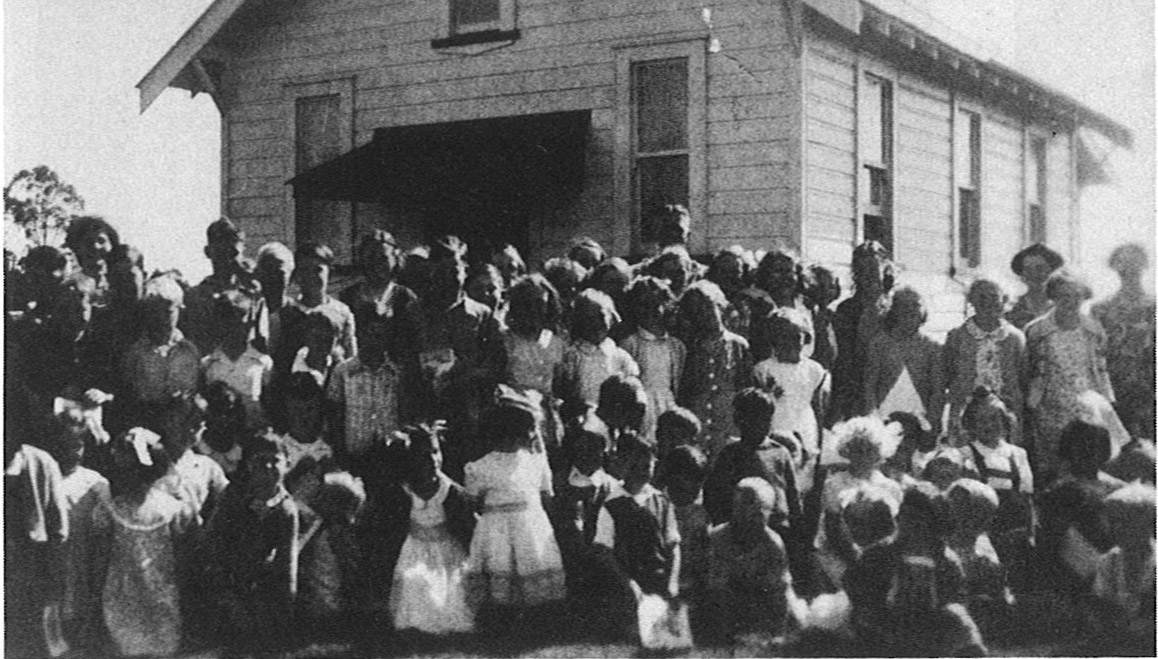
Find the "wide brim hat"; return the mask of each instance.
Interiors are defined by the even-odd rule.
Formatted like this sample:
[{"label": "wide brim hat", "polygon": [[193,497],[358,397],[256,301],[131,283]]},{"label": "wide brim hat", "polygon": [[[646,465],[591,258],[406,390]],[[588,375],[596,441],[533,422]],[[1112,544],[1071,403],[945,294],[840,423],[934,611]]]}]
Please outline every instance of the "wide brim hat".
[{"label": "wide brim hat", "polygon": [[1022,276],[1025,259],[1031,256],[1039,256],[1045,260],[1051,271],[1061,268],[1065,263],[1064,257],[1059,253],[1042,243],[1035,243],[1017,253],[1013,258],[1011,262],[1011,269],[1017,276]]}]

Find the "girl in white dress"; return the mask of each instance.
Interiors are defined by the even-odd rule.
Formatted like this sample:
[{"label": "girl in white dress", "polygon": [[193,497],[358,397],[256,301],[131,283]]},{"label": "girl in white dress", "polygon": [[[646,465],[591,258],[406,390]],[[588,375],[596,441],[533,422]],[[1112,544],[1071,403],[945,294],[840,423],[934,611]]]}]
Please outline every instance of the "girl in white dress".
[{"label": "girl in white dress", "polygon": [[406,431],[408,476],[402,487],[411,500],[409,530],[395,567],[389,607],[395,629],[413,629],[432,634],[442,634],[472,631],[474,624],[474,615],[467,602],[464,580],[473,517],[460,486],[441,472],[442,456],[440,448],[439,426],[416,426]]},{"label": "girl in white dress", "polygon": [[484,430],[493,442],[493,451],[465,467],[465,493],[481,507],[482,515],[472,539],[468,574],[471,597],[480,606],[524,609],[562,600],[565,596],[564,574],[559,549],[545,509],[552,497],[552,478],[545,456],[528,450],[536,430],[537,404],[524,394],[508,387],[500,387],[498,406],[487,414]]}]

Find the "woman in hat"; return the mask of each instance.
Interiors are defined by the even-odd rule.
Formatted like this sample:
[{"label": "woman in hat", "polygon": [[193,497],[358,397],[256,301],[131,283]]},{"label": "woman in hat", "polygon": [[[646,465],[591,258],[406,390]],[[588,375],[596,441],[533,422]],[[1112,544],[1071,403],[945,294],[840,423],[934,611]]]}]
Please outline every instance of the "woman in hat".
[{"label": "woman in hat", "polygon": [[1011,262],[1011,269],[1026,285],[1028,290],[1016,302],[1014,306],[1006,315],[1006,320],[1023,332],[1029,322],[1043,315],[1054,307],[1046,291],[1046,284],[1052,274],[1064,265],[1065,261],[1062,255],[1042,243],[1036,243],[1016,253]]}]

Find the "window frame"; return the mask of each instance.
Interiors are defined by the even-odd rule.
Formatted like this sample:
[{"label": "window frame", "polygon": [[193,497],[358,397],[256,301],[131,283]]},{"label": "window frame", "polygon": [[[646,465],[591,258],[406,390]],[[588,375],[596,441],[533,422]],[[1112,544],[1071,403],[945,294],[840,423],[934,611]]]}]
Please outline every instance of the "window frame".
[{"label": "window frame", "polygon": [[[1023,157],[1024,169],[1024,235],[1028,244],[1039,242],[1045,243],[1049,237],[1048,179],[1049,173],[1049,148],[1050,136],[1044,131],[1028,128],[1025,130]],[[1031,189],[1030,172],[1036,173],[1036,191]],[[1038,203],[1032,200],[1035,191]]]},{"label": "window frame", "polygon": [[517,0],[497,0],[499,4],[499,19],[492,21],[461,26],[456,24],[454,18],[456,0],[441,0],[441,28],[437,37],[430,43],[433,48],[441,48],[459,46],[468,46],[474,44],[517,40],[520,34],[517,28]]},{"label": "window frame", "polygon": [[[856,151],[856,177],[855,182],[857,197],[856,236],[858,244],[867,239],[868,217],[878,217],[884,220],[887,230],[887,241],[883,241],[894,262],[898,261],[896,241],[895,193],[897,176],[896,163],[896,111],[898,80],[894,72],[881,66],[867,64],[862,60],[856,68],[856,127],[854,143]],[[881,136],[883,160],[866,157],[862,129],[864,117],[863,93],[866,85],[866,79],[871,77],[881,82],[883,86],[881,116]],[[874,181],[880,181],[883,188],[883,198],[880,203],[872,203]]]},{"label": "window frame", "polygon": [[618,218],[627,218],[627,222],[617,222],[615,230],[616,252],[639,254],[649,245],[642,240],[642,221],[636,190],[637,133],[634,94],[633,68],[636,63],[682,58],[687,60],[687,143],[685,149],[651,153],[650,158],[686,152],[688,177],[688,209],[694,223],[688,247],[693,254],[707,249],[709,219],[706,212],[706,41],[700,37],[695,39],[643,45],[624,45],[616,48],[616,87],[617,91],[616,126],[615,204]]},{"label": "window frame", "polygon": [[[285,181],[297,176],[297,109],[299,99],[326,96],[338,96],[340,109],[340,155],[354,149],[355,137],[354,114],[354,95],[355,79],[351,77],[316,81],[312,80],[293,81],[283,84],[282,97],[285,110],[285,136],[282,142],[284,146]],[[285,218],[284,231],[293,246],[298,243],[298,212],[292,186],[285,187]],[[345,222],[350,229],[351,245],[329,245],[342,262],[346,255],[352,259],[355,226],[352,202],[341,203],[339,221]]]},{"label": "window frame", "polygon": [[[953,262],[957,270],[976,271],[981,268],[985,258],[984,241],[983,199],[984,173],[984,125],[987,117],[981,106],[955,98],[952,107],[952,135],[953,235]],[[972,172],[960,172],[958,155],[959,143],[959,124],[963,114],[969,114],[976,127],[976,134],[970,132],[970,149]],[[974,193],[973,211],[976,215],[976,242],[974,254],[964,253],[966,248],[964,230],[965,219],[962,215],[962,193],[967,190]]]}]

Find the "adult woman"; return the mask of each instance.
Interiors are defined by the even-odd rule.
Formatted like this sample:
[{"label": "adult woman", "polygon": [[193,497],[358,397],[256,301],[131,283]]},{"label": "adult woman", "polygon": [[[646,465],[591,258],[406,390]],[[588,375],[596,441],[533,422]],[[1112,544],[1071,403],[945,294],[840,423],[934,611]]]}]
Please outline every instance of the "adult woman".
[{"label": "adult woman", "polygon": [[1029,323],[1049,311],[1053,304],[1046,291],[1046,284],[1052,274],[1066,263],[1060,254],[1041,243],[1036,243],[1015,254],[1011,262],[1011,269],[1026,285],[1028,289],[1017,301],[1014,306],[1006,315],[1006,319],[1017,328],[1024,331]]},{"label": "adult woman", "polygon": [[868,347],[874,336],[883,330],[884,315],[888,307],[888,295],[894,283],[893,267],[887,251],[881,243],[869,240],[855,248],[852,257],[853,296],[838,305],[833,323],[837,344],[837,356],[833,369],[833,394],[829,421],[847,419],[867,411],[863,409],[864,366],[867,361]]},{"label": "adult woman", "polygon": [[1093,306],[1090,314],[1102,324],[1107,336],[1106,361],[1110,379],[1117,397],[1116,409],[1124,424],[1133,436],[1148,436],[1153,432],[1155,423],[1154,393],[1155,387],[1155,299],[1142,289],[1141,276],[1148,267],[1148,258],[1144,248],[1137,244],[1125,244],[1115,249],[1110,256],[1109,265],[1121,278],[1121,288],[1114,296]]},{"label": "adult woman", "polygon": [[1080,413],[1079,397],[1088,390],[1093,390],[1111,401],[1115,400],[1105,361],[1106,334],[1099,322],[1081,312],[1081,304],[1093,294],[1086,283],[1064,270],[1050,277],[1044,289],[1054,307],[1026,328],[1030,375],[1027,402],[1034,428],[1034,444],[1032,453],[1037,471],[1045,483],[1051,481],[1061,465],[1058,455],[1058,444],[1062,429]]}]

